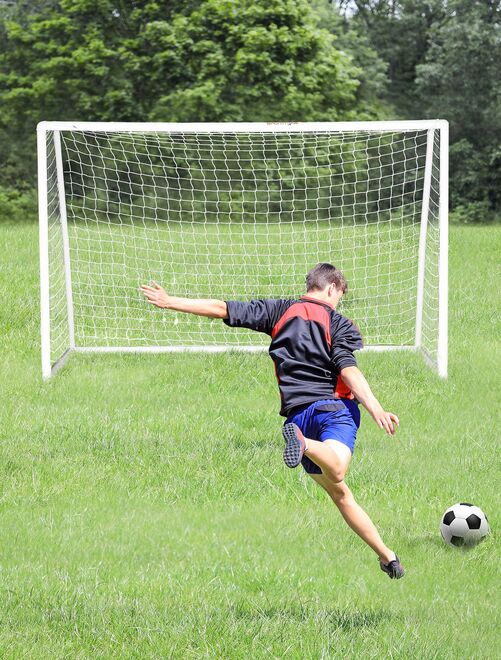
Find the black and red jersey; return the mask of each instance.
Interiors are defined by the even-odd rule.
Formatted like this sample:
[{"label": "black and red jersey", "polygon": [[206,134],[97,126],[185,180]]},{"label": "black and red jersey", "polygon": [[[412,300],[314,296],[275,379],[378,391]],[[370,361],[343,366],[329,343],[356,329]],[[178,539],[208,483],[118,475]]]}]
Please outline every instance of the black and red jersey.
[{"label": "black and red jersey", "polygon": [[358,365],[352,352],[363,347],[360,332],[353,322],[340,314],[330,304],[303,295],[299,300],[266,299],[247,302],[227,301],[228,318],[223,321],[231,327],[244,327],[271,335],[269,353],[274,363],[281,396],[281,415],[288,416],[294,408],[319,400],[334,398],[353,398],[353,395],[340,376],[340,371],[345,367]]}]

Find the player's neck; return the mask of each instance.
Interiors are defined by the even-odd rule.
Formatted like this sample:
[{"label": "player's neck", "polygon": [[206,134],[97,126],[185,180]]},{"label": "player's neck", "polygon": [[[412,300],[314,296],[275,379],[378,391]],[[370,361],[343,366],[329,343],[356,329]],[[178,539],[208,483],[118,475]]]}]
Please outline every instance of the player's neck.
[{"label": "player's neck", "polygon": [[300,297],[303,299],[307,299],[316,301],[320,303],[326,304],[331,307],[331,308],[336,309],[336,307],[332,299],[328,299],[328,298],[321,295],[316,295],[313,293],[307,293],[304,295]]}]

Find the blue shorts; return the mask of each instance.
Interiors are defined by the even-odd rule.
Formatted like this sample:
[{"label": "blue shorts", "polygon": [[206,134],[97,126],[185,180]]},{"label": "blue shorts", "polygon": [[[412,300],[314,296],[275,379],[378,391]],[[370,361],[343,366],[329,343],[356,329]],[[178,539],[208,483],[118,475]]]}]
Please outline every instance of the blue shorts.
[{"label": "blue shorts", "polygon": [[[360,425],[360,411],[357,403],[349,399],[330,399],[317,401],[300,408],[287,418],[285,423],[295,423],[307,438],[322,441],[329,439],[336,440],[346,445],[353,454],[357,431]],[[312,474],[322,474],[321,469],[307,457],[303,456],[301,463],[306,472]]]}]

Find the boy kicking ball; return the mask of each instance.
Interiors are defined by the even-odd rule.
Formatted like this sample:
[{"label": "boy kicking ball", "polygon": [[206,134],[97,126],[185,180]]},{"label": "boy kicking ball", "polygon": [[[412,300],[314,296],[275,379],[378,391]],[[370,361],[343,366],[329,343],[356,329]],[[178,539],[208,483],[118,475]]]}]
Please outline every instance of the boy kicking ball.
[{"label": "boy kicking ball", "polygon": [[353,454],[357,431],[360,424],[359,401],[364,406],[380,428],[393,436],[399,423],[397,416],[383,409],[357,365],[353,352],[363,347],[359,329],[348,319],[337,313],[336,307],[348,287],[342,273],[329,263],[319,263],[306,275],[307,294],[295,300],[277,299],[253,300],[249,302],[181,298],[168,295],[160,285],[141,286],[141,290],[151,304],[161,308],[221,319],[230,327],[243,327],[268,334],[271,338],[269,353],[275,365],[281,400],[280,414],[286,418],[282,431],[285,440],[284,461],[288,467],[295,468],[301,463],[306,472],[328,493],[347,523],[377,554],[381,569],[391,578],[400,579],[405,573],[397,556],[382,540],[375,526],[367,514],[356,502],[344,479]]}]

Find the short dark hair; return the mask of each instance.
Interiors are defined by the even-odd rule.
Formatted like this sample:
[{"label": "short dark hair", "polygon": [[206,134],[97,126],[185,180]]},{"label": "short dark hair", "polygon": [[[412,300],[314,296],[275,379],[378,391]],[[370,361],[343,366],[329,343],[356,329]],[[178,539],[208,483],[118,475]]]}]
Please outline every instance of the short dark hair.
[{"label": "short dark hair", "polygon": [[345,294],[348,289],[348,285],[343,273],[334,266],[328,263],[319,263],[309,271],[306,277],[306,286],[307,292],[312,291],[323,290],[331,284],[335,284],[336,288],[342,290]]}]

